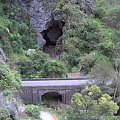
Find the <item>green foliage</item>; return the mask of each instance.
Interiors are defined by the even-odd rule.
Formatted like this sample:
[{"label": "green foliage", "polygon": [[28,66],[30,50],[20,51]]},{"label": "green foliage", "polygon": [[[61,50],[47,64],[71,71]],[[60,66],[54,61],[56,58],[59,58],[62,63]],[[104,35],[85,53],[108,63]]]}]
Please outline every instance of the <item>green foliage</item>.
[{"label": "green foliage", "polygon": [[0,64],[0,90],[2,91],[7,89],[11,89],[17,87],[21,86],[20,85],[20,74],[17,72],[12,70],[6,65]]},{"label": "green foliage", "polygon": [[26,23],[18,24],[16,21],[12,20],[8,20],[4,15],[2,18],[0,18],[0,45],[2,47],[6,54],[8,58],[9,56],[10,58],[10,54],[16,53],[14,54],[20,54],[24,52],[22,51],[30,48],[35,48],[37,43],[36,38],[36,36],[34,30],[30,27],[25,24]]},{"label": "green foliage", "polygon": [[12,0],[0,0],[1,3],[8,3]]},{"label": "green foliage", "polygon": [[46,62],[48,61],[49,55],[48,55],[40,50],[37,51],[36,49],[36,52],[31,56],[30,57],[30,58],[33,62],[34,66],[37,71],[41,70]]},{"label": "green foliage", "polygon": [[42,69],[44,65],[47,61],[48,57],[48,55],[39,50],[29,49],[26,53],[26,55],[20,57],[18,60],[17,64],[21,74],[23,78],[34,78],[34,77],[38,78],[42,77],[42,73],[41,75]]},{"label": "green foliage", "polygon": [[20,57],[19,62],[18,61],[17,65],[20,71],[20,73],[24,79],[24,77],[28,77],[31,76],[34,72],[33,65],[31,64],[33,64],[31,60],[25,56],[21,56],[23,57]]},{"label": "green foliage", "polygon": [[39,118],[40,112],[41,110],[39,106],[35,105],[27,105],[25,110],[27,114],[31,116],[31,117],[38,118]]},{"label": "green foliage", "polygon": [[117,28],[117,23],[119,23],[120,19],[120,13],[119,15],[120,11],[120,6],[118,3],[118,5],[111,7],[108,12],[106,16],[108,21],[112,22],[109,24],[106,20],[105,22],[106,26],[107,24],[108,26],[113,28]]},{"label": "green foliage", "polygon": [[43,67],[42,71],[43,75],[43,77],[48,78],[61,78],[66,77],[67,74],[66,69],[63,63],[59,62],[61,61],[49,60],[51,61],[46,62]]},{"label": "green foliage", "polygon": [[[35,48],[35,47],[37,43],[35,36],[36,37],[34,30],[28,26],[27,25],[26,23],[19,24],[19,25],[14,21],[13,21],[9,24],[8,25],[10,32],[13,32],[13,34],[17,35],[18,38],[19,36],[17,44],[21,47],[20,48],[24,50],[31,49]],[[14,26],[16,27],[13,27]]]},{"label": "green foliage", "polygon": [[64,112],[64,116],[69,120],[79,120],[80,116],[81,118],[80,113],[78,109],[70,108],[72,109],[66,109]]},{"label": "green foliage", "polygon": [[10,37],[10,41],[12,44],[11,45],[12,49],[14,52],[15,53],[22,53],[23,49],[22,48],[21,35],[20,37],[19,33],[13,33],[15,34],[11,34]]},{"label": "green foliage", "polygon": [[106,11],[105,8],[98,7],[96,11],[96,17],[101,18],[102,18],[106,15]]},{"label": "green foliage", "polygon": [[103,120],[119,120],[120,118],[119,116],[106,116],[101,119]]},{"label": "green foliage", "polygon": [[[69,50],[69,54],[65,53],[64,59],[62,60],[66,61],[66,62],[68,66],[69,69],[69,66],[74,67],[76,66],[76,68],[79,62],[79,58],[81,54],[80,53],[78,49],[76,48],[77,49],[73,48],[75,49],[71,48],[71,50]],[[69,46],[69,48],[70,48],[70,47]]]},{"label": "green foliage", "polygon": [[108,5],[107,0],[96,0],[96,17],[101,18],[105,16],[106,14],[106,10],[105,6],[107,6]]},{"label": "green foliage", "polygon": [[98,120],[102,117],[100,116],[111,116],[118,111],[119,108],[117,104],[112,101],[112,97],[107,94],[103,94],[99,87],[95,85],[94,85],[90,87],[86,87],[83,93],[83,95],[80,93],[75,93],[72,97],[72,102],[74,106],[75,104],[75,107],[78,107],[76,108],[82,111],[78,114],[80,116],[81,113],[86,114],[86,117],[84,116],[86,119],[89,115],[89,118],[94,119],[98,119]]},{"label": "green foliage", "polygon": [[95,98],[99,97],[99,96],[101,93],[101,91],[99,87],[95,85],[90,86],[92,87],[88,87],[84,88],[88,91],[88,95],[92,97],[93,96]]},{"label": "green foliage", "polygon": [[114,49],[115,44],[114,41],[115,32],[113,30],[105,28],[104,27],[100,21],[91,19],[85,18],[79,13],[84,20],[83,22],[80,18],[76,18],[75,20],[75,15],[73,15],[74,21],[70,18],[67,19],[69,19],[68,24],[65,24],[63,36],[64,42],[64,50],[66,54],[66,55],[64,58],[64,60],[68,62],[68,65],[73,66],[78,66],[79,60],[81,63],[81,56],[82,56],[86,57],[89,61],[89,57],[85,55],[87,54],[85,53],[90,54],[95,52],[93,51],[97,52],[97,55],[96,54],[90,59],[94,61],[89,62],[92,64],[90,64],[86,62],[86,65],[84,66],[87,66],[84,70],[88,72],[94,64],[97,58],[94,57],[95,55],[98,56],[100,59],[99,54],[102,58],[103,55],[106,60],[107,57],[107,59],[111,58],[112,55],[111,54]]},{"label": "green foliage", "polygon": [[65,77],[67,73],[66,69],[63,63],[59,61],[55,60],[48,60],[50,59],[48,55],[39,50],[31,49],[29,49],[26,53],[26,55],[22,57],[21,56],[18,60],[18,63],[17,64],[19,69],[22,76],[22,77],[26,78],[29,77],[27,78],[32,78],[37,77],[35,78],[46,77],[55,77],[53,78],[60,77]]},{"label": "green foliage", "polygon": [[115,74],[114,68],[113,68],[112,64],[108,61],[100,61],[96,63],[91,70],[90,75],[97,80],[95,82],[98,84],[103,84],[103,85],[107,83],[107,81],[112,80],[114,78]]},{"label": "green foliage", "polygon": [[[115,48],[116,43],[115,42],[115,37],[116,35],[114,30],[107,27],[103,25],[103,24],[100,20],[96,19],[89,18],[87,17],[82,13],[80,11],[79,5],[73,4],[71,2],[65,1],[61,0],[63,1],[59,1],[59,3],[56,8],[55,11],[56,14],[60,12],[61,11],[67,15],[67,18],[65,22],[66,23],[64,27],[63,28],[63,35],[62,35],[64,50],[63,57],[64,61],[69,65],[67,66],[73,66],[71,67],[77,66],[78,68],[78,64],[82,62],[81,60],[81,56],[86,57],[89,61],[89,57],[86,54],[97,52],[97,54],[93,56],[94,57],[90,59],[91,60],[90,62],[86,62],[85,66],[83,65],[82,71],[88,73],[90,70],[94,65],[96,61],[102,59],[106,59],[112,61],[112,54]],[[96,0],[96,9],[97,7],[96,16],[97,14],[99,18],[105,17],[108,14],[110,10],[107,8],[112,6],[110,2],[106,0]],[[112,0],[112,4],[113,6],[117,3],[113,1]],[[118,10],[119,12],[118,7],[116,9]]]},{"label": "green foliage", "polygon": [[0,107],[0,120],[3,120],[10,119],[9,116],[10,118],[10,114],[9,110],[5,109],[6,108],[1,108],[1,105]]},{"label": "green foliage", "polygon": [[78,108],[79,107],[83,108],[85,103],[85,101],[82,95],[83,94],[77,93],[75,93],[72,97],[71,101],[75,106],[76,104]]},{"label": "green foliage", "polygon": [[109,61],[109,58],[106,56],[102,54],[97,52],[98,51],[93,51],[88,54],[84,54],[84,56],[81,56],[79,59],[79,67],[81,72],[88,73],[90,72],[92,67],[98,62],[103,61]]}]

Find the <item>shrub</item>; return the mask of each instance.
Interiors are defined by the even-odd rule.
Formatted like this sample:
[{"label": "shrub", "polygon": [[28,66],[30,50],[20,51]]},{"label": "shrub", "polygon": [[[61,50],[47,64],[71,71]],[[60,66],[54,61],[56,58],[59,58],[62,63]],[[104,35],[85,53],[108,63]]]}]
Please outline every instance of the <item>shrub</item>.
[{"label": "shrub", "polygon": [[10,114],[9,110],[8,110],[4,108],[1,108],[0,106],[0,120],[4,120],[9,119],[10,115]]},{"label": "shrub", "polygon": [[43,77],[41,73],[42,69],[44,65],[47,61],[48,57],[48,55],[39,50],[32,49],[28,49],[30,50],[26,51],[26,55],[20,57],[18,60],[17,64],[20,72],[23,78],[38,78]]},{"label": "shrub", "polygon": [[88,118],[88,117],[92,119],[90,120],[95,120],[93,119],[99,120],[104,116],[113,116],[114,113],[118,113],[117,112],[119,109],[119,105],[118,107],[117,103],[113,102],[112,97],[107,94],[103,94],[99,87],[95,85],[93,85],[89,87],[88,86],[82,91],[82,95],[81,93],[75,93],[72,97],[72,102],[74,106],[74,109],[79,109],[79,113],[78,113],[81,119],[81,112],[84,116],[85,114],[87,115],[82,117]]},{"label": "shrub", "polygon": [[27,105],[26,110],[25,108],[26,113],[32,117],[37,118],[39,118],[40,112],[41,110],[39,106],[35,105]]},{"label": "shrub", "polygon": [[101,18],[103,18],[106,14],[106,12],[104,8],[97,8],[96,13],[96,17]]},{"label": "shrub", "polygon": [[21,75],[23,78],[30,78],[32,74],[33,75],[36,73],[34,67],[33,66],[33,62],[30,58],[25,56],[21,56],[18,60],[17,65]]},{"label": "shrub", "polygon": [[50,61],[46,62],[43,67],[42,71],[43,75],[43,77],[50,78],[61,78],[66,77],[66,72],[67,74],[65,66],[59,61],[53,60]]},{"label": "shrub", "polygon": [[11,89],[17,87],[21,86],[20,85],[20,74],[17,72],[12,70],[6,65],[0,64],[0,90],[2,91],[7,89]]}]

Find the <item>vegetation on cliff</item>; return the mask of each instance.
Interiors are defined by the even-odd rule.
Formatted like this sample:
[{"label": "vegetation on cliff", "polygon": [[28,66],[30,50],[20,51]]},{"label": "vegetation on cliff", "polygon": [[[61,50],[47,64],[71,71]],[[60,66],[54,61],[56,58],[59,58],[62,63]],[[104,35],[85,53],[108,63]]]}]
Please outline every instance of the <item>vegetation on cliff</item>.
[{"label": "vegetation on cliff", "polygon": [[[85,120],[92,119],[89,117],[95,117],[98,119],[110,119],[108,118],[101,118],[105,112],[105,115],[109,115],[117,112],[118,106],[114,103],[115,99],[120,104],[120,100],[115,98],[120,96],[120,32],[120,0],[94,0],[92,3],[88,0],[87,9],[85,9],[85,5],[81,4],[81,0],[58,0],[54,5],[48,4],[47,9],[51,9],[53,18],[57,15],[65,15],[65,19],[61,22],[63,27],[60,29],[61,35],[58,39],[55,46],[55,50],[56,54],[55,58],[51,58],[46,52],[45,54],[44,48],[40,48],[37,42],[35,30],[29,24],[28,20],[30,16],[23,13],[22,18],[24,22],[15,20],[16,14],[20,9],[17,7],[11,7],[11,3],[14,3],[15,0],[0,0],[0,46],[4,51],[7,57],[7,65],[0,64],[0,91],[4,92],[3,91],[7,89],[12,90],[15,88],[20,86],[20,74],[22,78],[31,78],[54,77],[52,78],[62,77],[60,78],[66,77],[68,72],[74,72],[78,71],[81,73],[88,74],[97,79],[96,85],[97,84],[103,89],[104,93],[102,93],[98,86],[94,86],[96,91],[90,91],[93,87],[87,88],[87,94],[81,94],[77,93],[73,96],[72,100],[75,109],[69,109],[72,111],[68,111],[68,120],[75,120],[79,119],[80,111],[88,112],[90,116],[83,116]],[[113,80],[111,86],[106,86],[105,83],[110,80]],[[58,54],[60,60],[56,59]],[[111,97],[108,95],[109,94],[113,97],[113,101]],[[75,114],[75,116],[70,116],[71,114]],[[99,94],[96,95],[97,89]],[[41,35],[46,33],[42,32]],[[29,3],[29,0],[25,1]],[[104,109],[106,111],[103,113]],[[107,94],[103,94],[107,92]]]}]

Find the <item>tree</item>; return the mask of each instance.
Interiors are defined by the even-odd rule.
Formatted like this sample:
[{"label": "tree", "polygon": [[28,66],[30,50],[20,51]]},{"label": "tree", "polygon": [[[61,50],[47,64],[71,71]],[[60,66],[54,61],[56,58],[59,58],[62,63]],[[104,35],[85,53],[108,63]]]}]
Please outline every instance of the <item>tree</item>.
[{"label": "tree", "polygon": [[111,116],[118,111],[119,108],[117,104],[112,101],[112,97],[107,94],[103,94],[99,87],[95,85],[93,85],[89,87],[88,86],[83,90],[82,94],[80,93],[76,93],[73,95],[71,100],[73,104],[75,107],[76,108],[85,115],[90,117],[90,120],[100,120],[102,116]]},{"label": "tree", "polygon": [[[120,86],[120,58],[115,58],[114,61],[114,65],[116,73],[115,79],[114,79],[113,83],[115,86],[114,95],[113,99],[114,101],[118,92],[120,97],[120,92],[119,94],[120,88],[119,90]],[[118,57],[118,56],[117,55],[117,57]],[[120,101],[119,100],[119,102],[120,102]]]},{"label": "tree", "polygon": [[91,70],[90,75],[94,80],[95,78],[95,82],[98,84],[105,85],[108,81],[112,82],[113,78],[114,80],[115,73],[114,69],[111,63],[109,62],[111,61],[100,61],[96,62],[96,63]]}]

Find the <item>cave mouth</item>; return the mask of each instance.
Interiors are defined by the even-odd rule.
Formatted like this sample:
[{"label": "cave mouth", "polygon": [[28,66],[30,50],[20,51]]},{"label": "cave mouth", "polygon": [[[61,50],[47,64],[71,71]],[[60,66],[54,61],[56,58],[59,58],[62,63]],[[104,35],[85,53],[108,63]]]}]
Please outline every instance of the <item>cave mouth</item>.
[{"label": "cave mouth", "polygon": [[45,47],[44,45],[43,50],[45,50],[47,53],[46,48],[47,50],[50,49],[55,48],[58,40],[63,34],[63,30],[62,32],[63,27],[65,24],[66,23],[62,21],[58,21],[54,20],[50,22],[48,26],[49,26],[48,29],[45,30],[41,32],[41,33],[43,37],[43,38],[46,42]]},{"label": "cave mouth", "polygon": [[55,103],[62,102],[62,95],[56,92],[49,92],[42,95],[42,103],[47,104]]}]

